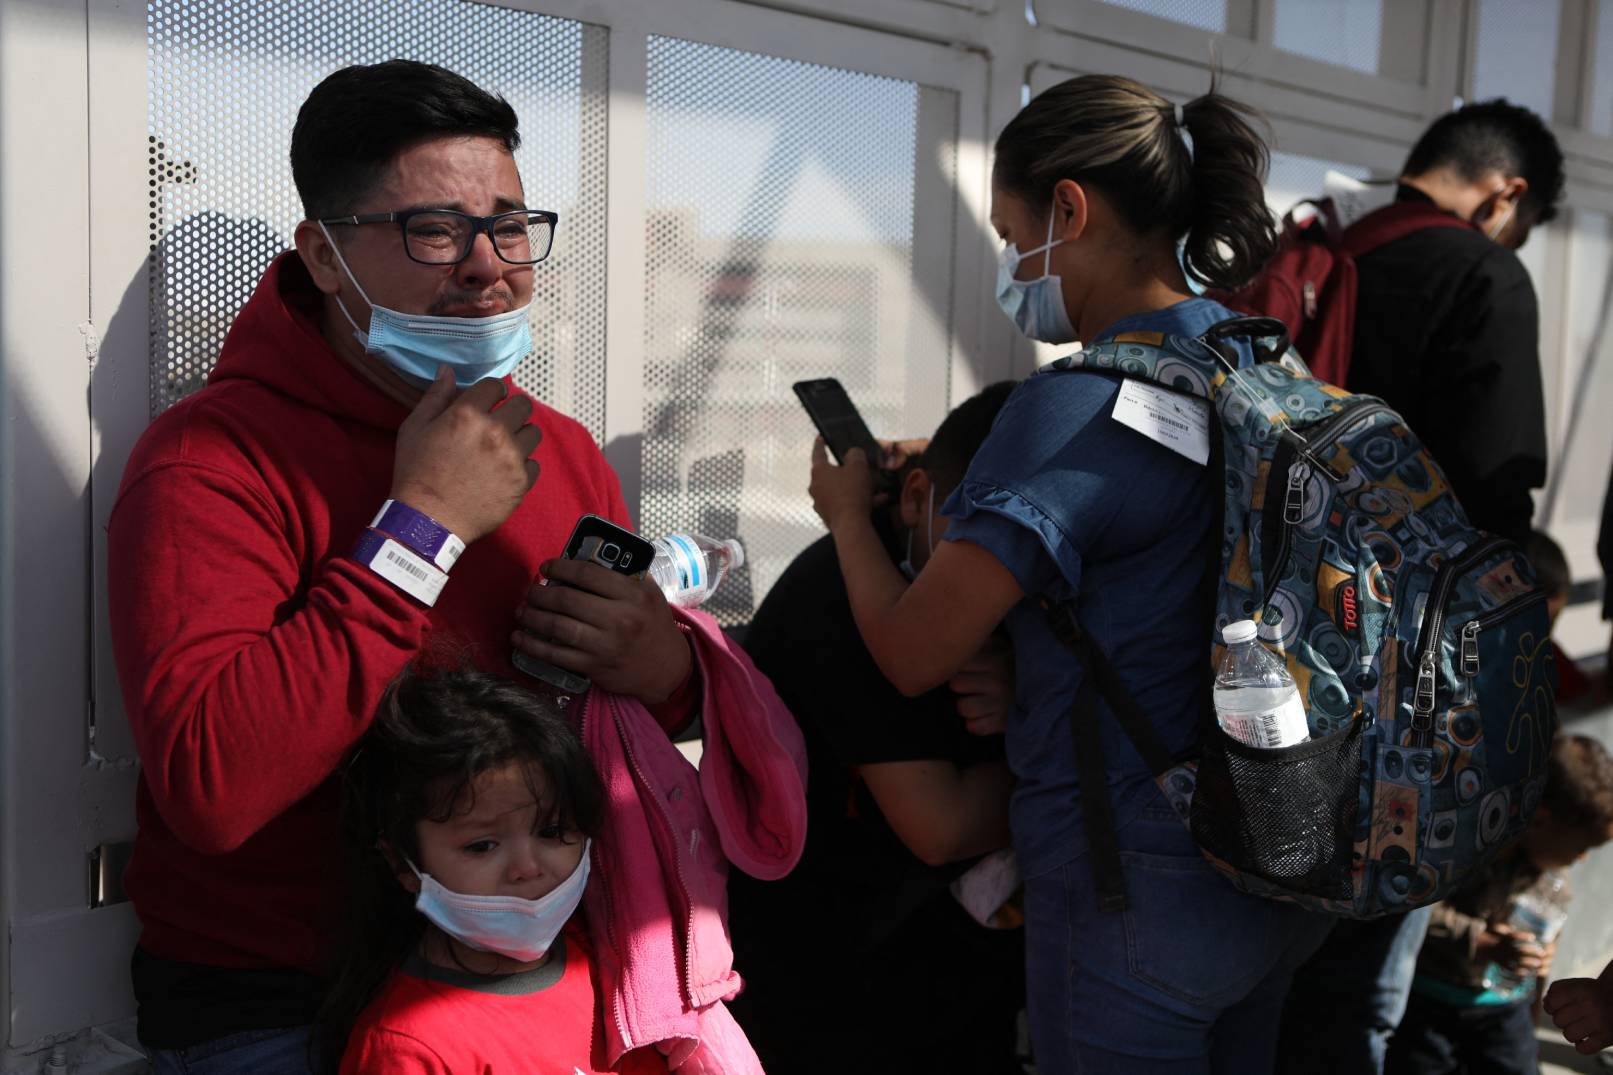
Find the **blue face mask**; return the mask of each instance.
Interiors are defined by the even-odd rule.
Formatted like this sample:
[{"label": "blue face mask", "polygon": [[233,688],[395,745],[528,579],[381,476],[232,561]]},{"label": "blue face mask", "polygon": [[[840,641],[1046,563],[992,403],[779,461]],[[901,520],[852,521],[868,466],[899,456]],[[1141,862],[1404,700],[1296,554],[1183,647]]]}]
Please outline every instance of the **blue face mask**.
[{"label": "blue face mask", "polygon": [[337,304],[354,329],[354,335],[367,354],[375,355],[404,377],[425,386],[434,380],[439,367],[446,364],[453,370],[457,386],[464,389],[485,378],[500,379],[510,374],[521,360],[534,349],[526,307],[489,317],[473,318],[405,313],[382,307],[369,300],[322,222],[320,226],[335,253],[339,264],[371,309],[369,333],[360,329],[338,296]]},{"label": "blue face mask", "polygon": [[[1066,313],[1062,293],[1061,278],[1050,274],[1050,250],[1066,241],[1052,239],[1055,214],[1050,212],[1047,241],[1041,246],[1021,254],[1015,244],[1009,243],[999,255],[997,298],[1003,311],[1027,338],[1053,344],[1067,343],[1076,339],[1076,332]],[[1039,253],[1045,254],[1043,275],[1031,281],[1018,281],[1014,275],[1023,259]]]},{"label": "blue face mask", "polygon": [[452,892],[408,862],[422,884],[415,903],[416,909],[443,932],[472,949],[501,955],[518,962],[530,962],[544,957],[579,904],[588,880],[591,841],[585,841],[580,860],[573,873],[547,894],[534,900],[508,896],[479,896]]}]

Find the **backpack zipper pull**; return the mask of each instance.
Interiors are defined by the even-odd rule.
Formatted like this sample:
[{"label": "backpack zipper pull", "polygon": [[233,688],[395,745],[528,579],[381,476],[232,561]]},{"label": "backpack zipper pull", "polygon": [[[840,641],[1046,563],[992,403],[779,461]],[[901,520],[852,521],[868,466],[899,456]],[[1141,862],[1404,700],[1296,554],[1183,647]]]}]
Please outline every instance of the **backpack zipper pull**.
[{"label": "backpack zipper pull", "polygon": [[1478,640],[1480,626],[1478,621],[1474,620],[1464,625],[1461,634],[1461,671],[1464,676],[1471,678],[1479,675],[1480,667]]},{"label": "backpack zipper pull", "polygon": [[1304,510],[1304,485],[1310,474],[1310,466],[1302,461],[1296,461],[1290,468],[1288,473],[1283,516],[1284,522],[1289,525],[1296,525],[1302,521]]},{"label": "backpack zipper pull", "polygon": [[1315,318],[1319,309],[1316,285],[1311,281],[1306,281],[1303,285],[1303,316],[1308,320]]},{"label": "backpack zipper pull", "polygon": [[1432,727],[1432,715],[1436,700],[1437,678],[1437,661],[1435,648],[1430,647],[1419,663],[1412,724],[1414,730],[1425,731]]}]

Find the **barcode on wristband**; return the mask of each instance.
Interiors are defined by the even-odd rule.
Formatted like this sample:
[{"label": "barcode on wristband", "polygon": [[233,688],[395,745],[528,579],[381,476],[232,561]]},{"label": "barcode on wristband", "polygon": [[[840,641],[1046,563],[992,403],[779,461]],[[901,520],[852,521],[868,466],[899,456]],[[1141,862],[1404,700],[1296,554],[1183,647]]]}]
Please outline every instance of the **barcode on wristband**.
[{"label": "barcode on wristband", "polygon": [[434,605],[447,580],[448,576],[392,539],[387,539],[368,561],[370,569],[428,607]]},{"label": "barcode on wristband", "polygon": [[428,582],[432,573],[410,562],[393,552],[392,549],[383,547],[383,553],[386,559],[422,582]]}]

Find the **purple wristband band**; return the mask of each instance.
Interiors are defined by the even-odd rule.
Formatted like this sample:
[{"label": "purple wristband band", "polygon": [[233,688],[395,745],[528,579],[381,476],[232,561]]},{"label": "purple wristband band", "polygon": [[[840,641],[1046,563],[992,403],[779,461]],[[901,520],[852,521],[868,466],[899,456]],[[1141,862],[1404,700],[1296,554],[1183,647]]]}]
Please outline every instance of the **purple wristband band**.
[{"label": "purple wristband band", "polygon": [[366,529],[358,537],[350,554],[352,558],[428,607],[433,606],[447,580],[446,574],[386,533],[373,529]]},{"label": "purple wristband band", "polygon": [[369,526],[391,536],[415,552],[430,560],[446,573],[451,569],[465,549],[463,541],[431,517],[399,501],[387,499]]}]

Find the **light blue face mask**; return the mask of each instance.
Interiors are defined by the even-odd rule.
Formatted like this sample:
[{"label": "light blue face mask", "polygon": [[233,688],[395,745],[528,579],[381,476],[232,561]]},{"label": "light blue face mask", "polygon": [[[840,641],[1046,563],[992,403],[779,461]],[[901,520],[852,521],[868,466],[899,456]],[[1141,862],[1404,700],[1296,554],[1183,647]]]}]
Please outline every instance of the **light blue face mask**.
[{"label": "light blue face mask", "polygon": [[[1050,274],[1050,250],[1066,241],[1051,239],[1056,212],[1050,212],[1047,240],[1043,245],[1021,254],[1012,242],[999,253],[997,299],[1003,311],[1027,338],[1053,344],[1067,343],[1076,339],[1076,332],[1067,315],[1062,294],[1061,278]],[[1042,276],[1030,281],[1018,281],[1014,276],[1022,260],[1038,253],[1044,253],[1044,270]]]},{"label": "light blue face mask", "polygon": [[354,336],[367,353],[377,356],[403,376],[425,387],[435,379],[438,368],[445,364],[453,370],[457,386],[464,389],[485,378],[500,379],[510,374],[521,360],[534,350],[527,307],[488,317],[474,318],[404,313],[379,306],[370,300],[352,273],[323,223],[319,224],[340,265],[371,310],[369,333],[361,330],[338,296],[337,304],[353,328]]},{"label": "light blue face mask", "polygon": [[585,841],[580,861],[572,874],[547,894],[534,900],[508,896],[483,896],[454,893],[404,859],[422,882],[414,907],[443,932],[472,949],[501,955],[519,962],[530,962],[544,957],[579,904],[588,881],[591,841]]}]

